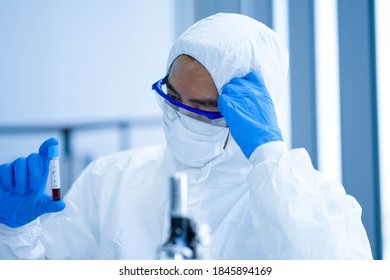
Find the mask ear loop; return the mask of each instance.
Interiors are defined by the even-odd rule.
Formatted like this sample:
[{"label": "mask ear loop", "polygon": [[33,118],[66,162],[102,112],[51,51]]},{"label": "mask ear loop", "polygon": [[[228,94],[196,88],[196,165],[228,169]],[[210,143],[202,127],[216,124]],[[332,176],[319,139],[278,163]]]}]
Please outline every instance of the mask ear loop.
[{"label": "mask ear loop", "polygon": [[227,129],[229,129],[227,135],[223,148],[225,151],[226,146],[227,146],[230,134],[230,128]]}]

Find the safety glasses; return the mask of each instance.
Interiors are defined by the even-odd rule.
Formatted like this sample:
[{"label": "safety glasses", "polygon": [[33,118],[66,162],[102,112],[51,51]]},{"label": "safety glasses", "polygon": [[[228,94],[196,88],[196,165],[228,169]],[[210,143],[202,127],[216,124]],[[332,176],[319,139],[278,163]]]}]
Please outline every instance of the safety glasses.
[{"label": "safety glasses", "polygon": [[[175,111],[192,118],[198,120],[208,123],[214,126],[227,127],[226,121],[220,112],[214,112],[206,111],[194,108],[186,105],[172,98],[167,94],[166,85],[167,80],[169,76],[165,76],[164,78],[158,81],[152,85],[152,89],[158,94],[158,98],[160,105],[164,105],[160,102],[162,101]],[[164,106],[161,106],[163,110],[165,110]]]}]

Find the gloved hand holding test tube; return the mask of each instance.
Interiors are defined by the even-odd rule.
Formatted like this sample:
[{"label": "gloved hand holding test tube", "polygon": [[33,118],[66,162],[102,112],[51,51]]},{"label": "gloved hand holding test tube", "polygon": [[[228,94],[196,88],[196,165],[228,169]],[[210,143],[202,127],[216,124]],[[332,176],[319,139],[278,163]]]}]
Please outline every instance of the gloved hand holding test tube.
[{"label": "gloved hand holding test tube", "polygon": [[[14,162],[0,165],[0,223],[4,224],[11,227],[18,227],[29,223],[45,213],[62,211],[65,207],[65,203],[60,198],[60,183],[58,158],[59,154],[59,144],[56,138],[51,138],[43,142],[39,149],[39,153],[32,153],[26,158],[17,158]],[[49,165],[52,165],[51,172],[51,176],[53,192],[53,197],[46,193],[46,186],[49,170]]]}]

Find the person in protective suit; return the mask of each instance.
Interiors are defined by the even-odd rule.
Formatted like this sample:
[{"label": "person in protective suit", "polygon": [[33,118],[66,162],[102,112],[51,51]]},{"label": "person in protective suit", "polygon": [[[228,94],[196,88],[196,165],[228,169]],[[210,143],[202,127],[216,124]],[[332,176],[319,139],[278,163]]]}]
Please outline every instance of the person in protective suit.
[{"label": "person in protective suit", "polygon": [[[258,21],[244,15],[220,13],[203,19],[191,26],[174,44],[169,55],[166,74],[152,86],[163,111],[163,123],[167,146],[154,146],[120,152],[97,159],[84,170],[66,195],[63,201],[52,201],[45,191],[48,168],[48,146],[59,143],[53,138],[43,142],[38,153],[0,167],[0,259],[154,259],[157,249],[167,237],[169,224],[168,205],[168,178],[177,171],[184,171],[189,177],[188,213],[196,223],[209,225],[211,235],[210,254],[212,259],[372,259],[369,241],[361,221],[361,208],[356,200],[347,194],[341,184],[327,178],[313,167],[309,156],[304,149],[288,149],[283,141],[278,108],[288,72],[288,51],[276,33]],[[49,212],[59,212],[48,215],[41,215]]]}]

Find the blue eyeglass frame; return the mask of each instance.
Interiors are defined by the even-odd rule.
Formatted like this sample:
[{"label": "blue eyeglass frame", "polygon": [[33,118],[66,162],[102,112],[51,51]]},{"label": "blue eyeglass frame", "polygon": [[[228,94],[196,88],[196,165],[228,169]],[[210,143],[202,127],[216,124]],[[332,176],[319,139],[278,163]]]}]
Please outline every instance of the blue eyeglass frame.
[{"label": "blue eyeglass frame", "polygon": [[162,87],[166,82],[168,78],[168,75],[163,78],[159,80],[152,85],[152,90],[156,91],[159,95],[173,105],[177,107],[179,107],[191,112],[194,113],[204,116],[211,120],[215,120],[220,118],[224,118],[222,114],[219,112],[214,112],[206,111],[194,108],[186,105],[168,96],[162,89]]}]

